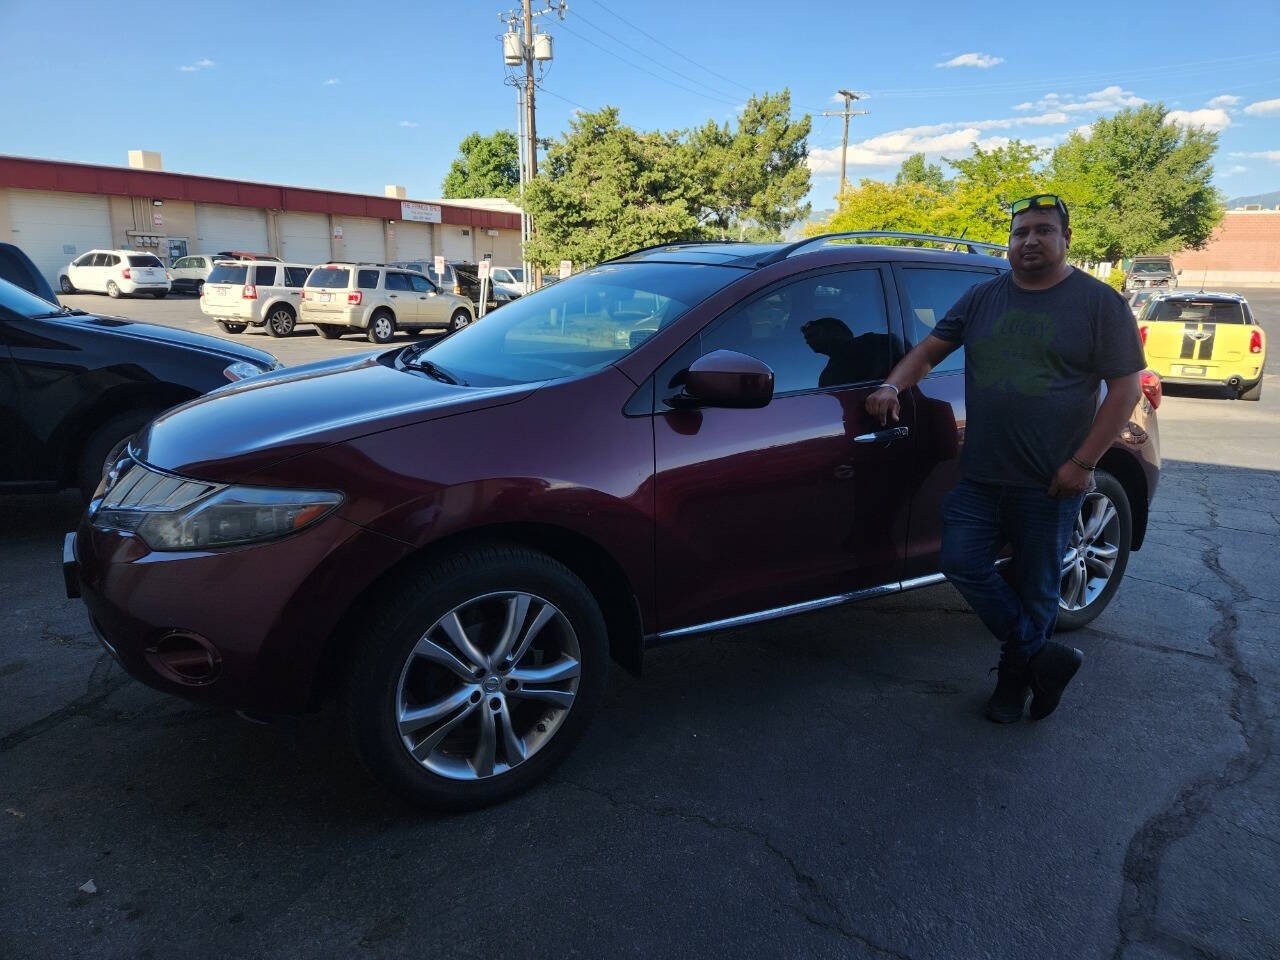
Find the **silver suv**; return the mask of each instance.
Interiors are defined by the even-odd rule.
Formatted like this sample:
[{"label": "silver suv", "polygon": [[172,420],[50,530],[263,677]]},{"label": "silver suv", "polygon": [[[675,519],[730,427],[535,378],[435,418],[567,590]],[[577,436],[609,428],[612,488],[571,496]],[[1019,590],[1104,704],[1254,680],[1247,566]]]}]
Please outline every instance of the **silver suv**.
[{"label": "silver suv", "polygon": [[380,264],[366,263],[331,263],[316,267],[308,277],[301,299],[301,322],[313,323],[322,337],[331,339],[353,330],[364,331],[369,341],[376,344],[389,343],[397,329],[443,328],[453,332],[474,321],[474,309],[467,298],[444,293],[426,275]]},{"label": "silver suv", "polygon": [[272,337],[290,336],[297,324],[302,288],[311,269],[310,265],[256,260],[218,260],[201,289],[200,304],[202,312],[216,322],[225,332],[234,334],[243,332],[247,326],[265,326]]}]

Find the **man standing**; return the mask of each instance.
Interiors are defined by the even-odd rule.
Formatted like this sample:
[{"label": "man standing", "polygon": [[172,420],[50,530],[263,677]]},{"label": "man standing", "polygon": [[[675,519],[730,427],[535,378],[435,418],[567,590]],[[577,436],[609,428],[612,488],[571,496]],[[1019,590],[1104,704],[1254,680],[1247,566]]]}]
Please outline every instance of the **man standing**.
[{"label": "man standing", "polygon": [[[1145,365],[1143,349],[1131,312],[1118,292],[1065,262],[1071,235],[1068,210],[1060,197],[1040,195],[1013,203],[1008,255],[1012,270],[968,290],[928,336],[898,363],[882,386],[868,397],[866,407],[882,424],[899,419],[899,393],[915,385],[956,348],[965,347],[967,420],[962,461],[963,478],[944,502],[941,569],[1002,645],[997,684],[985,710],[988,718],[1001,724],[1020,720],[1030,692],[1032,720],[1051,714],[1084,659],[1081,651],[1050,640],[1057,620],[1063,557],[1085,493],[1093,487],[1093,469],[1126,422],[1141,393],[1139,374]],[[1013,547],[1013,587],[994,568],[1004,544]],[[1106,399],[1098,406],[1099,384],[1107,383]]]}]

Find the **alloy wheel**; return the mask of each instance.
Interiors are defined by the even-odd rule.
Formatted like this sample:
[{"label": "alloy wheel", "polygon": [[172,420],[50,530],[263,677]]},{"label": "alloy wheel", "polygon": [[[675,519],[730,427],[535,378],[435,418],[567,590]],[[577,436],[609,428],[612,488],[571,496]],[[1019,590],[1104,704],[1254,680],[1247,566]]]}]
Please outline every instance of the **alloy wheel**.
[{"label": "alloy wheel", "polygon": [[290,335],[294,329],[295,321],[293,316],[288,310],[281,308],[272,312],[267,320],[269,331],[273,336],[281,337]]},{"label": "alloy wheel", "polygon": [[1061,573],[1060,606],[1063,610],[1076,611],[1086,608],[1105,590],[1113,575],[1120,552],[1120,519],[1116,506],[1106,494],[1095,491],[1085,496],[1062,563]]},{"label": "alloy wheel", "polygon": [[437,775],[452,780],[472,781],[500,776],[525,762],[551,741],[568,716],[576,698],[581,674],[581,653],[578,638],[565,615],[553,603],[530,593],[510,591],[483,595],[460,604],[438,620],[418,639],[399,674],[393,718],[404,748],[418,764]]}]

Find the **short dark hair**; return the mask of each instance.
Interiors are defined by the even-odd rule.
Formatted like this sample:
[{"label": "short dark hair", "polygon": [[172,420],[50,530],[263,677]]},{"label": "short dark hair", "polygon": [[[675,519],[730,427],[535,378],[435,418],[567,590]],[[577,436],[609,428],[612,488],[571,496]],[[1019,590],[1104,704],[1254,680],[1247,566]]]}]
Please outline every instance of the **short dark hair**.
[{"label": "short dark hair", "polygon": [[1054,210],[1058,215],[1060,220],[1061,228],[1064,233],[1070,228],[1070,220],[1069,213],[1064,202],[1060,205],[1055,205],[1052,207],[1038,207],[1025,210],[1013,215],[1011,219],[1011,226],[1016,217],[1025,213],[1036,212],[1046,210]]}]

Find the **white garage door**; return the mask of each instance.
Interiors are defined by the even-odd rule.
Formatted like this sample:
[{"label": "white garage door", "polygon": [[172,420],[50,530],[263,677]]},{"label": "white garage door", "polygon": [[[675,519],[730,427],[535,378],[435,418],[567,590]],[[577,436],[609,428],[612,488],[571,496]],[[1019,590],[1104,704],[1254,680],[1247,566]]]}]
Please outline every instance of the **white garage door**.
[{"label": "white garage door", "polygon": [[329,217],[324,214],[285,212],[279,217],[283,259],[288,262],[315,265],[326,262],[332,259],[329,229]]},{"label": "white garage door", "polygon": [[112,247],[108,199],[102,196],[9,189],[8,198],[13,242],[31,258],[56,291],[64,267],[77,256],[91,249]]},{"label": "white garage door", "polygon": [[470,234],[470,229],[447,225],[443,229],[443,235],[444,255],[447,260],[470,262],[473,258],[472,238]]},{"label": "white garage door", "polygon": [[196,217],[198,238],[195,252],[210,254],[226,251],[236,251],[262,253],[268,253],[267,225],[265,211],[253,208],[197,204]]},{"label": "white garage door", "polygon": [[343,231],[344,259],[351,261],[375,262],[383,262],[385,258],[385,242],[383,221],[365,218],[342,217]]},{"label": "white garage door", "polygon": [[433,256],[432,235],[432,227],[428,224],[413,222],[401,222],[396,225],[397,260],[429,259]]}]

